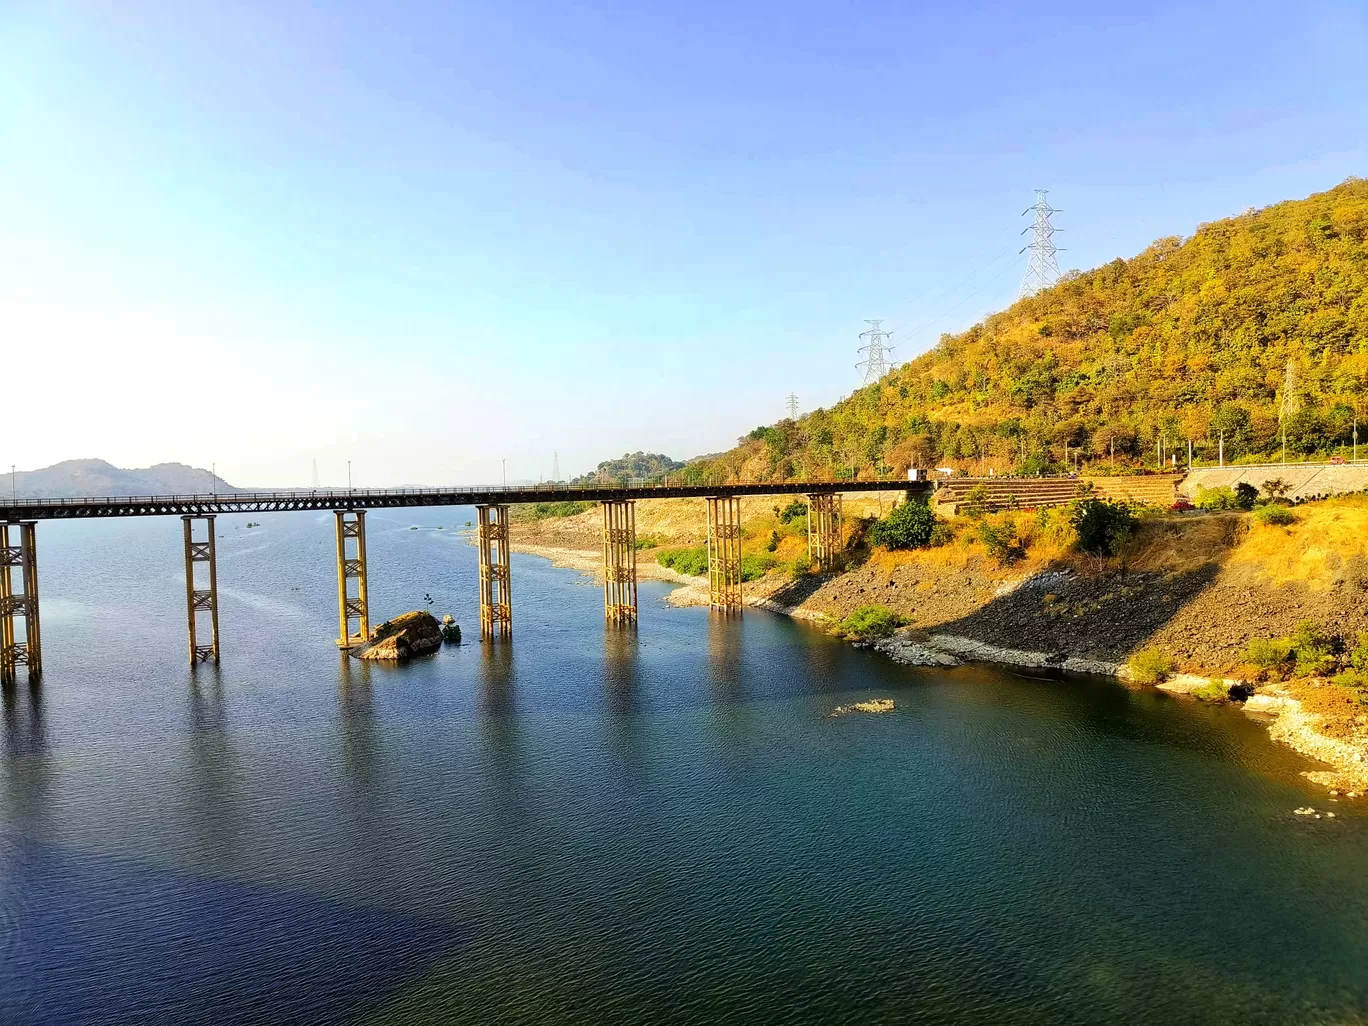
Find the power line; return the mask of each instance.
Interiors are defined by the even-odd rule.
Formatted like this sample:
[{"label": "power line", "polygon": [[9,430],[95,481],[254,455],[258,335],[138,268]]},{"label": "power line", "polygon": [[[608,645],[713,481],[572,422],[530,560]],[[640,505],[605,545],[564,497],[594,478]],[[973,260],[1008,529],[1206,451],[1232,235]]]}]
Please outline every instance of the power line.
[{"label": "power line", "polygon": [[857,369],[863,368],[863,383],[868,384],[879,381],[889,370],[888,358],[894,346],[887,343],[888,333],[880,328],[883,319],[866,319],[866,323],[871,325],[870,329],[860,334],[859,339],[869,339],[864,346],[859,347],[858,352],[865,355],[865,359],[856,364]]},{"label": "power line", "polygon": [[1056,255],[1057,250],[1051,237],[1057,231],[1050,222],[1051,215],[1060,211],[1050,206],[1046,199],[1047,190],[1036,189],[1036,203],[1022,212],[1022,216],[1033,211],[1035,215],[1034,223],[1020,233],[1033,232],[1032,241],[1021,249],[1020,254],[1030,249],[1031,253],[1020,291],[1020,297],[1029,297],[1056,284],[1060,276]]}]

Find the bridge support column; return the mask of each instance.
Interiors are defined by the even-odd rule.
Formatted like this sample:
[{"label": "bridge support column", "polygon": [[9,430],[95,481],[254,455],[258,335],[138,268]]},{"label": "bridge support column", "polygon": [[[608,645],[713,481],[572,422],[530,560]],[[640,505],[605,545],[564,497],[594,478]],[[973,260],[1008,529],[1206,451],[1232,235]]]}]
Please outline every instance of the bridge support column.
[{"label": "bridge support column", "polygon": [[[217,597],[215,531],[215,515],[196,516],[182,515],[183,527],[189,651],[189,660],[192,667],[201,662],[212,661],[217,664],[220,660],[219,628]],[[199,616],[201,612],[208,612],[211,644],[199,645]],[[207,588],[197,588],[195,568],[197,563],[208,563]],[[198,520],[207,524],[207,538],[203,541],[194,540],[194,523]]]},{"label": "bridge support column", "polygon": [[809,503],[808,516],[808,553],[810,564],[814,570],[828,570],[834,567],[841,548],[841,495],[831,493],[816,493],[808,496]]},{"label": "bridge support column", "polygon": [[42,663],[37,572],[35,522],[0,523],[0,684],[13,684],[17,679],[18,667],[25,664],[30,682],[41,677]]},{"label": "bridge support column", "polygon": [[511,638],[511,581],[509,557],[509,505],[477,505],[478,527],[481,639]]},{"label": "bridge support column", "polygon": [[[359,647],[368,641],[370,633],[368,610],[367,575],[365,531],[365,510],[351,511],[349,520],[347,510],[335,510],[336,528],[339,618],[339,636],[336,643],[340,649]],[[349,582],[352,578],[357,581],[356,595],[352,595]],[[357,620],[357,631],[353,633],[351,626],[353,620]],[[350,539],[353,543],[350,552],[347,544]]]},{"label": "bridge support column", "polygon": [[605,620],[611,624],[635,624],[637,620],[637,585],[635,507],[634,500],[606,501],[602,502],[605,609]]},{"label": "bridge support column", "polygon": [[711,608],[730,613],[740,613],[742,608],[740,499],[736,497],[707,497],[708,515],[708,565]]}]

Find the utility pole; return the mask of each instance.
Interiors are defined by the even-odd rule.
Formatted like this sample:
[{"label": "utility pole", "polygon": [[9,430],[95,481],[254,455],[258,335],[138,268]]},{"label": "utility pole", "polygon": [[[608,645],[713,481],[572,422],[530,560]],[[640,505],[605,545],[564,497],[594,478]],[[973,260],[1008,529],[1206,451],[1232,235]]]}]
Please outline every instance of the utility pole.
[{"label": "utility pole", "polygon": [[351,461],[347,460],[347,468],[348,490],[350,493],[352,490],[352,484]]},{"label": "utility pole", "polygon": [[1193,444],[1191,439],[1188,439],[1187,445],[1188,449],[1187,465],[1187,469],[1189,473],[1192,471],[1193,456]]},{"label": "utility pole", "polygon": [[786,402],[790,420],[796,420],[798,416],[798,397],[792,391],[788,396]]},{"label": "utility pole", "polygon": [[[17,503],[17,479],[15,466],[13,463],[11,467],[12,489],[12,503]],[[1355,442],[1357,434],[1356,429],[1355,430]]]},{"label": "utility pole", "polygon": [[[865,355],[865,359],[856,364],[857,369],[863,369],[863,384],[870,384],[878,381],[889,371],[888,358],[894,346],[888,343],[889,334],[880,327],[883,319],[865,319],[871,328],[859,335],[859,339],[868,339],[867,343],[859,348],[858,352]],[[797,397],[791,397],[795,402]]]},{"label": "utility pole", "polygon": [[211,494],[216,495],[216,486],[217,482],[216,469],[216,463],[211,462]]},{"label": "utility pole", "polygon": [[317,465],[317,461],[315,457],[312,461],[312,474],[311,485],[314,490],[319,489],[319,481]]},{"label": "utility pole", "polygon": [[1357,460],[1358,431],[1357,424],[1357,413],[1355,412],[1354,416],[1352,437],[1353,445],[1353,454],[1352,459],[1355,463]]},{"label": "utility pole", "polygon": [[1224,433],[1222,428],[1219,435],[1218,465],[1223,468],[1224,466]]},{"label": "utility pole", "polygon": [[1047,190],[1036,189],[1036,203],[1024,211],[1022,216],[1034,212],[1034,223],[1023,230],[1021,234],[1032,232],[1032,241],[1022,248],[1019,253],[1031,252],[1020,290],[1020,297],[1029,297],[1056,284],[1060,276],[1056,255],[1058,251],[1051,238],[1056,231],[1050,220],[1051,215],[1060,211],[1050,206],[1046,199]]},{"label": "utility pole", "polygon": [[553,482],[558,482],[560,479],[560,473],[558,459],[558,451],[553,451],[553,463],[552,478]]},{"label": "utility pole", "polygon": [[506,477],[506,458],[501,458],[502,476],[503,486],[505,489],[507,484]]}]

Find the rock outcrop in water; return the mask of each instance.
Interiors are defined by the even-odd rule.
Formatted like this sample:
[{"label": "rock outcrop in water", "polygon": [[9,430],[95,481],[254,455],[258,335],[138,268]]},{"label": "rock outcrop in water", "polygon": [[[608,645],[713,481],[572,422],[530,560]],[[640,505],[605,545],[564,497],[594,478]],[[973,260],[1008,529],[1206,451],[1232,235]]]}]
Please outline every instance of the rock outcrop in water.
[{"label": "rock outcrop in water", "polygon": [[400,661],[436,650],[443,642],[441,630],[435,617],[425,611],[414,611],[400,615],[373,628],[369,643],[357,653],[359,658],[370,660]]}]

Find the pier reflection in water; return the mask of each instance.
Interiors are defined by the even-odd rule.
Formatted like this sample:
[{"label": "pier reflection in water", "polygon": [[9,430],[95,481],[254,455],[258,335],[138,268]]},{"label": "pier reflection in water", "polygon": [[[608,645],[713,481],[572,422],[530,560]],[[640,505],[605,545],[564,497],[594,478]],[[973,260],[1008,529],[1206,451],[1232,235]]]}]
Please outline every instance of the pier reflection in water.
[{"label": "pier reflection in water", "polygon": [[[513,645],[469,643],[397,669],[338,656],[328,631],[336,589],[312,513],[254,527],[220,516],[219,555],[236,583],[221,599],[225,663],[188,674],[155,524],[58,524],[45,534],[45,600],[52,608],[43,688],[4,691],[0,783],[0,1023],[13,1024],[164,1021],[229,1023],[911,1021],[955,1023],[1352,1021],[1368,1003],[1367,825],[1348,803],[1336,821],[1305,822],[1289,810],[1326,801],[1297,774],[1308,766],[1238,714],[1092,681],[1032,681],[981,669],[912,671],[762,611],[731,619],[663,605],[664,585],[642,584],[639,628],[604,631],[601,588],[531,557],[515,556],[521,620]],[[473,624],[475,551],[437,526],[474,517],[447,512],[370,517],[371,603],[386,614],[425,604]],[[895,700],[889,715],[828,717],[833,707],[871,696]]]}]

